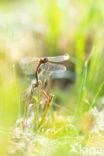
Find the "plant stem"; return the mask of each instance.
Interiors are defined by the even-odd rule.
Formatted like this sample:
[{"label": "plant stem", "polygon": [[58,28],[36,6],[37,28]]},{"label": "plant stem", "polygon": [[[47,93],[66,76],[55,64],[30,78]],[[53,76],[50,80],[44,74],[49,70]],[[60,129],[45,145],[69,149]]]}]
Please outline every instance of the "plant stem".
[{"label": "plant stem", "polygon": [[53,97],[51,94],[49,97],[49,99],[46,104],[45,107],[44,111],[42,115],[41,121],[40,122],[39,127],[42,125],[46,115],[50,105]]}]

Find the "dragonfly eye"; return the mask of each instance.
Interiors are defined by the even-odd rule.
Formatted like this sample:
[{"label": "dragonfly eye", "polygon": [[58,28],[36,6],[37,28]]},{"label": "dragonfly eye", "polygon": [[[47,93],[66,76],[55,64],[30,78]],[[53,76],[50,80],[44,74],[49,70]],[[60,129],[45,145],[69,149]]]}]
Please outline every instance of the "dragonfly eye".
[{"label": "dragonfly eye", "polygon": [[43,62],[44,60],[44,63],[48,62],[48,58],[44,58]]}]

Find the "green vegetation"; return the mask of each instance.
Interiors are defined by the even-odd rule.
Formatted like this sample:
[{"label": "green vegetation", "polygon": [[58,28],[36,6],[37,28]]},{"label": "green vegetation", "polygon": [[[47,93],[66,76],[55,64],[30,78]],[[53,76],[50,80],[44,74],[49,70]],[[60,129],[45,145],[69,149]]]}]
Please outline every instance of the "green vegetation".
[{"label": "green vegetation", "polygon": [[[103,0],[78,0],[80,1],[72,0],[54,0],[50,1],[34,0],[4,0],[6,1],[1,0],[0,3],[0,156],[9,155],[19,155],[23,156],[42,155],[54,156],[59,155],[63,155],[67,156],[72,155],[85,155],[99,155],[97,152],[104,156],[104,144],[103,146],[104,138],[104,47],[103,43],[104,39],[104,21],[104,4]],[[51,81],[49,76],[47,74],[46,83],[41,89],[40,85],[33,94],[29,93],[26,100],[27,88],[30,86],[31,82],[35,77],[36,75],[26,76],[20,68],[19,63],[20,59],[24,57],[45,57],[63,55],[66,53],[70,54],[70,59],[66,62],[62,63],[67,67],[67,71],[63,74],[53,74],[52,84],[50,88]],[[46,73],[44,73],[39,75],[39,80],[45,80]],[[48,93],[48,99],[42,90],[42,89]],[[44,102],[40,104],[42,99]],[[93,152],[91,152],[91,148],[93,148]],[[84,150],[88,149],[87,152]]]}]

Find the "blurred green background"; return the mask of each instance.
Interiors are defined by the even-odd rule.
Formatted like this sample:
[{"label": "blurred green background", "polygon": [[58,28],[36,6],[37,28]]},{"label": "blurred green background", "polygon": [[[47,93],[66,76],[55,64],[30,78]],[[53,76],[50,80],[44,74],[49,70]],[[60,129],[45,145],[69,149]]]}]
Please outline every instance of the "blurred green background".
[{"label": "blurred green background", "polygon": [[54,75],[53,80],[53,86],[52,91],[55,95],[54,99],[54,103],[57,103],[66,109],[68,111],[61,110],[62,115],[76,116],[76,115],[80,117],[84,113],[91,109],[92,107],[97,106],[101,103],[101,100],[104,95],[104,89],[103,85],[104,81],[104,24],[104,0],[54,0],[50,1],[46,0],[1,0],[0,3],[0,128],[0,155],[3,155],[6,149],[8,140],[8,134],[14,124],[18,118],[22,116],[23,108],[23,103],[21,97],[28,84],[27,82],[28,78],[25,77],[20,69],[19,64],[20,59],[26,56],[40,57],[47,56],[53,56],[62,55],[66,53],[70,54],[70,60],[65,63],[68,70],[60,79],[57,75]]}]

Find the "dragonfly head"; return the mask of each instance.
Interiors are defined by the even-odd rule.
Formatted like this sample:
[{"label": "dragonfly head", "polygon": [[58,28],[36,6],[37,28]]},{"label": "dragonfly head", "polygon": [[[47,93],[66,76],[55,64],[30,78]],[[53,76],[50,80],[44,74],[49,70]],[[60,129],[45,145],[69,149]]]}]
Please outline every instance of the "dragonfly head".
[{"label": "dragonfly head", "polygon": [[44,58],[43,59],[43,63],[47,63],[48,62],[48,58],[46,57]]}]

